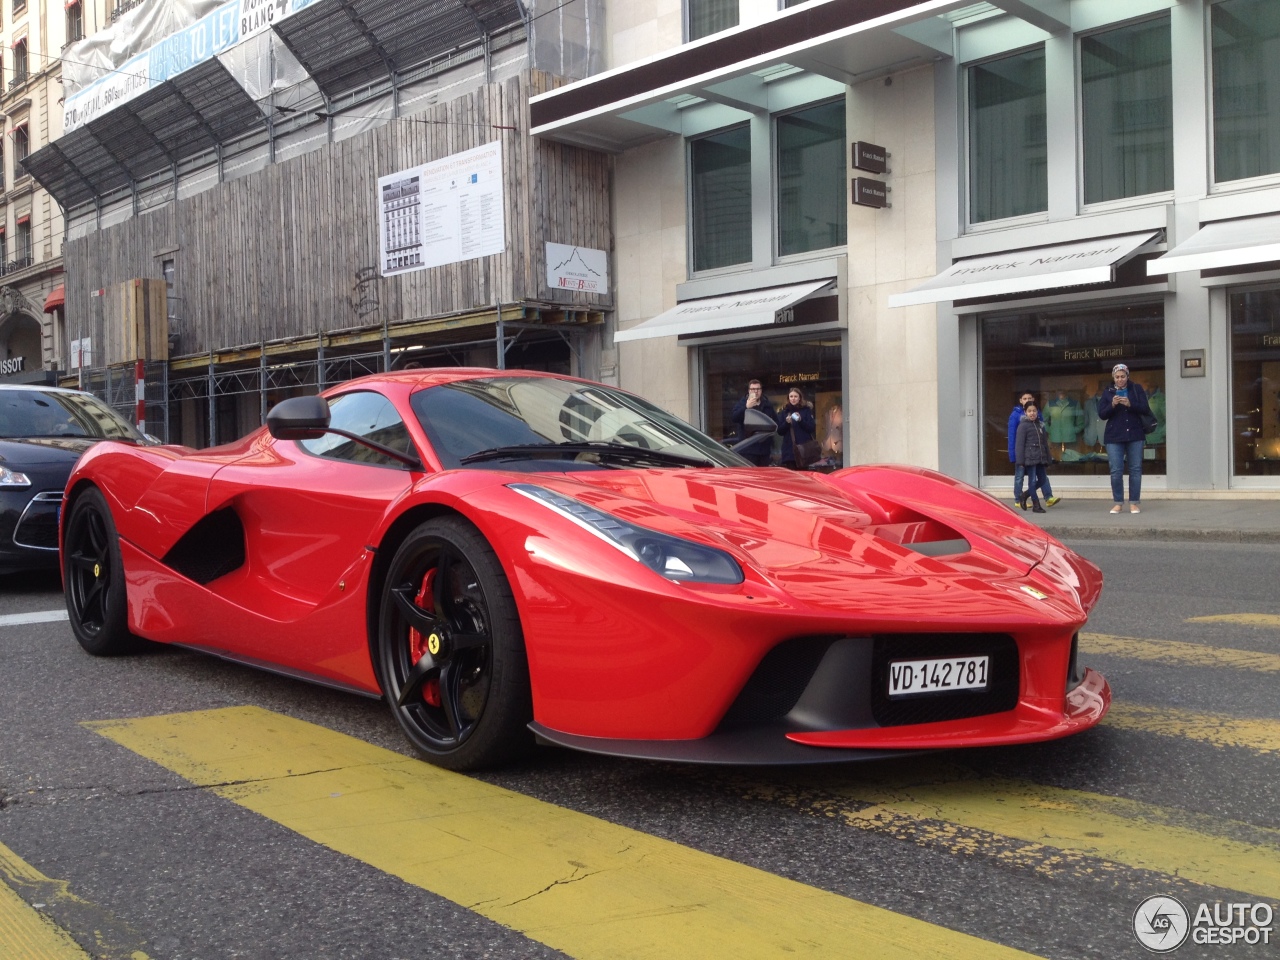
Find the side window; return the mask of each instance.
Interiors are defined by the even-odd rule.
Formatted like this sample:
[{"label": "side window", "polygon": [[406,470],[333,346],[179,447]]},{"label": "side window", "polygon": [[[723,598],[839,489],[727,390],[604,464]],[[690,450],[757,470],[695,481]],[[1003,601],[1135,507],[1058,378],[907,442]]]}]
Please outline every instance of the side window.
[{"label": "side window", "polygon": [[[357,391],[330,400],[331,427],[345,431],[407,454],[416,455],[408,430],[392,403],[380,394],[368,391]],[[300,441],[300,445],[314,455],[326,458],[405,469],[404,464],[376,450],[342,436],[330,433],[316,440]]]}]

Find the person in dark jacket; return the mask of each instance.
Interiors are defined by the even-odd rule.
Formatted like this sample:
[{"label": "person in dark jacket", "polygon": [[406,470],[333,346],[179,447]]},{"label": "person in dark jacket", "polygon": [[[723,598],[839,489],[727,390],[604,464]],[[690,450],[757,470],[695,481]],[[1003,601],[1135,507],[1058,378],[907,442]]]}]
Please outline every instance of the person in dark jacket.
[{"label": "person in dark jacket", "polygon": [[1016,463],[1022,467],[1028,478],[1028,491],[1022,494],[1019,505],[1025,511],[1028,494],[1031,498],[1033,513],[1045,513],[1044,509],[1036,495],[1037,489],[1043,486],[1047,488],[1047,467],[1052,461],[1047,432],[1038,415],[1038,408],[1034,402],[1028,402],[1024,408],[1024,419],[1018,424],[1015,440]]},{"label": "person in dark jacket", "polygon": [[1024,482],[1024,467],[1017,462],[1016,451],[1016,436],[1018,427],[1024,416],[1024,408],[1027,403],[1034,402],[1035,396],[1028,391],[1024,391],[1021,395],[1008,420],[1007,432],[1009,461],[1014,465],[1014,501],[1025,509]]},{"label": "person in dark jacket", "polygon": [[1112,371],[1113,383],[1097,401],[1098,415],[1106,424],[1103,440],[1107,451],[1114,504],[1109,513],[1118,514],[1122,511],[1124,499],[1124,477],[1126,462],[1129,481],[1130,513],[1140,514],[1142,465],[1145,435],[1140,414],[1151,414],[1148,399],[1142,387],[1130,379],[1128,366],[1122,363],[1114,366]]},{"label": "person in dark jacket", "polygon": [[[1022,509],[1026,509],[1026,497],[1023,492],[1024,486],[1023,479],[1025,474],[1024,467],[1017,463],[1015,443],[1018,425],[1025,416],[1024,409],[1027,403],[1035,403],[1035,395],[1028,391],[1022,394],[1018,404],[1010,414],[1007,427],[1008,447],[1008,454],[1010,462],[1015,465],[1014,474],[1014,500]],[[1046,472],[1043,476],[1043,483],[1040,489],[1046,506],[1051,507],[1061,500],[1053,494]],[[1044,417],[1040,417],[1042,423]]]},{"label": "person in dark jacket", "polygon": [[816,428],[815,414],[813,404],[805,399],[800,389],[793,386],[788,393],[788,403],[776,414],[782,436],[781,465],[793,469],[797,468],[795,445],[811,441],[815,438]]},{"label": "person in dark jacket", "polygon": [[[768,401],[764,396],[762,383],[757,379],[753,379],[748,382],[747,395],[738,401],[732,410],[730,419],[736,426],[736,440],[740,442],[748,439],[744,423],[746,410],[757,409],[771,417],[776,416]],[[768,466],[772,450],[772,435],[757,435],[757,442],[741,454],[756,466]]]}]

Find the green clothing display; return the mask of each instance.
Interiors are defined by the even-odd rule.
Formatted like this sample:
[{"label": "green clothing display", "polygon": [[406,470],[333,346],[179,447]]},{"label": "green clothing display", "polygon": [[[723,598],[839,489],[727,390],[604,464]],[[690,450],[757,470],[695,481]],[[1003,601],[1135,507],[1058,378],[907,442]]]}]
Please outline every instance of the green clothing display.
[{"label": "green clothing display", "polygon": [[1043,409],[1043,418],[1047,427],[1050,442],[1062,444],[1076,443],[1084,430],[1085,418],[1083,409],[1078,402],[1067,396],[1062,396],[1049,402]]},{"label": "green clothing display", "polygon": [[1160,388],[1156,388],[1148,396],[1148,404],[1152,414],[1157,419],[1157,425],[1154,431],[1146,436],[1147,445],[1152,446],[1165,443],[1167,423],[1166,419],[1167,413],[1167,398]]},{"label": "green clothing display", "polygon": [[1103,392],[1099,391],[1092,397],[1087,400],[1084,407],[1085,423],[1083,435],[1084,443],[1088,446],[1102,445],[1106,423],[1101,418],[1098,412],[1097,401],[1103,396]]}]

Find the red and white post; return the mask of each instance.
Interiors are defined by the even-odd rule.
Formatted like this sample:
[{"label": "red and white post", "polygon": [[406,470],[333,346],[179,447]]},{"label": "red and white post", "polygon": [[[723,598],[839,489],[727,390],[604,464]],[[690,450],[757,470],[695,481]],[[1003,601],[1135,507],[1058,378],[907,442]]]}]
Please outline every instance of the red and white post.
[{"label": "red and white post", "polygon": [[141,359],[136,361],[135,372],[136,424],[139,431],[145,434],[146,430],[145,371],[145,361]]}]

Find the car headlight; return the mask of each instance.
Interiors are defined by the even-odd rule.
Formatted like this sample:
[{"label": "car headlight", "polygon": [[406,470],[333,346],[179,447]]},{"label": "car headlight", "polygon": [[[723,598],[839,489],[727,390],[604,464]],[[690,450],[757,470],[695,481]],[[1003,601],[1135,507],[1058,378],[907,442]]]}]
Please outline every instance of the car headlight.
[{"label": "car headlight", "polygon": [[515,483],[507,485],[513,490],[543,505],[605,541],[630,557],[670,580],[684,582],[735,584],[743,582],[744,576],[739,564],[724,551],[631,524],[579,501],[532,484]]},{"label": "car headlight", "polygon": [[25,474],[12,470],[0,464],[0,489],[6,489],[23,488],[31,486],[31,481]]}]

